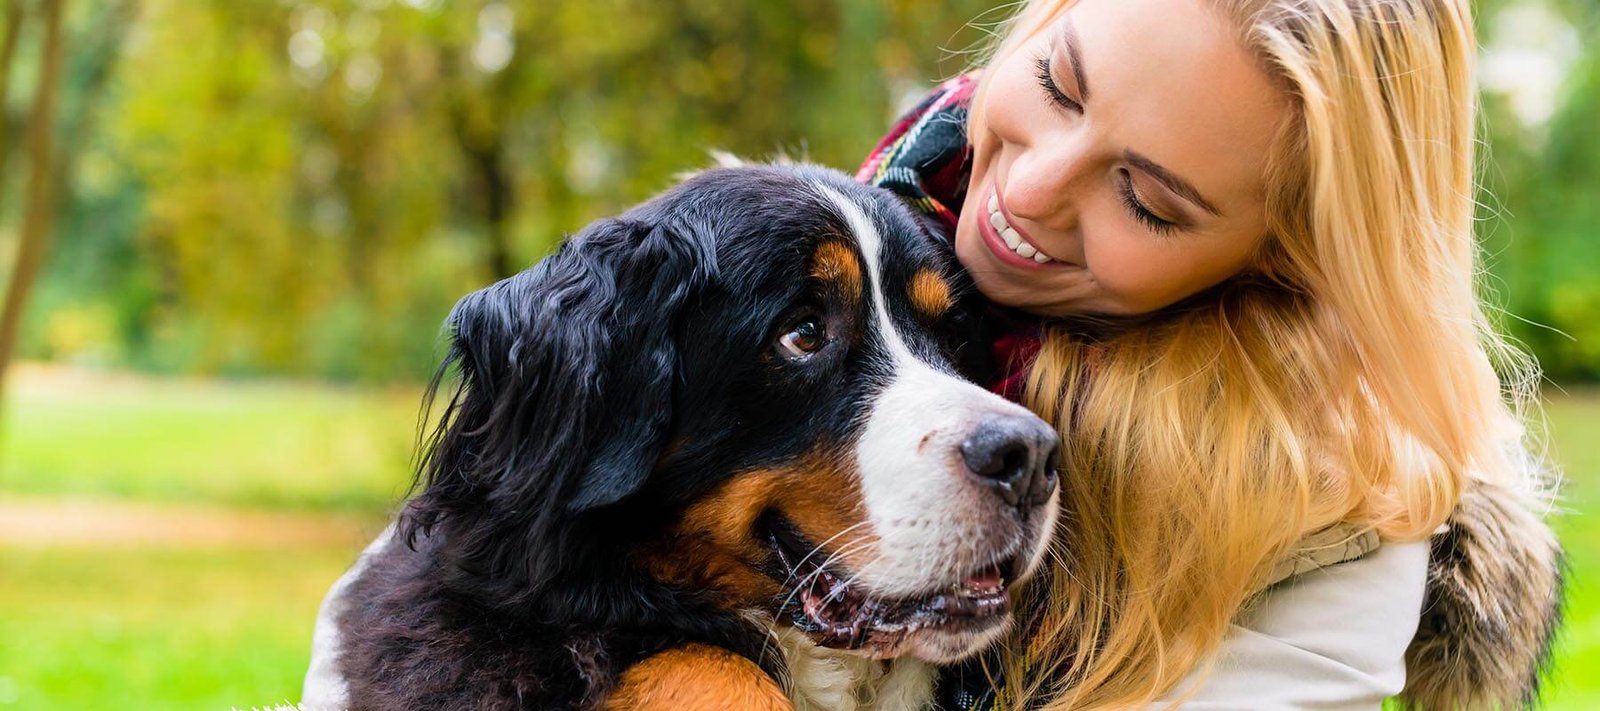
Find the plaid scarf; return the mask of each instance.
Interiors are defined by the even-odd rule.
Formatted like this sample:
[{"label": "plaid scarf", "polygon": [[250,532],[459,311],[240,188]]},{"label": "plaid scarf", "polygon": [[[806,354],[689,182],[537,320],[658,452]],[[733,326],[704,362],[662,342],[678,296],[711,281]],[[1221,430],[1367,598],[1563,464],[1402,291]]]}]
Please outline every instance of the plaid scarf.
[{"label": "plaid scarf", "polygon": [[895,124],[869,155],[856,174],[857,181],[888,189],[900,196],[915,209],[938,218],[953,231],[957,221],[957,211],[965,195],[973,150],[967,141],[966,126],[970,103],[977,85],[976,76],[967,73],[946,81],[926,96]]}]

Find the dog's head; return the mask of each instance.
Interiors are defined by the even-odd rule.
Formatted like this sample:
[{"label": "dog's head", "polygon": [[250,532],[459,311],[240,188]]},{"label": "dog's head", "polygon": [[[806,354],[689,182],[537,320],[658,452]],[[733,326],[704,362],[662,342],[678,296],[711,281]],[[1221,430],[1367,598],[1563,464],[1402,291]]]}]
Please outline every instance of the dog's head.
[{"label": "dog's head", "polygon": [[758,613],[797,627],[819,644],[884,657],[907,654],[942,663],[971,653],[1001,632],[1009,616],[1008,584],[1028,574],[1043,556],[1056,512],[1055,434],[1039,418],[967,381],[988,368],[977,298],[949,255],[897,198],[815,167],[746,167],[709,170],[619,217],[593,223],[538,266],[464,298],[452,313],[452,356],[462,380],[426,462],[424,485],[402,520],[472,574],[497,582],[502,598],[540,601],[542,614],[615,622],[690,600],[736,616]]}]

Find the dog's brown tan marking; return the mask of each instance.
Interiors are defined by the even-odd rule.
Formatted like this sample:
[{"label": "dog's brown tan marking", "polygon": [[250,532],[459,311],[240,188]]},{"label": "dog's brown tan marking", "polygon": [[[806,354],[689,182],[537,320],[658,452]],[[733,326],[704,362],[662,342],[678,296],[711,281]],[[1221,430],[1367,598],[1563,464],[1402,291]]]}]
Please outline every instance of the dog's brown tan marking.
[{"label": "dog's brown tan marking", "polygon": [[692,644],[659,653],[631,667],[622,675],[616,688],[603,705],[604,711],[681,711],[687,709],[733,709],[757,711],[793,711],[794,707],[778,684],[751,661],[724,649],[700,644]]},{"label": "dog's brown tan marking", "polygon": [[[660,581],[719,592],[729,609],[766,601],[783,592],[779,583],[759,568],[770,560],[770,548],[757,529],[761,515],[774,510],[794,524],[807,539],[825,544],[827,551],[838,551],[849,546],[839,560],[847,565],[865,556],[862,543],[874,534],[863,522],[865,513],[857,478],[843,455],[820,449],[802,457],[789,466],[740,473],[689,507],[668,536],[640,552],[647,569]],[[834,537],[849,527],[851,532]]]},{"label": "dog's brown tan marking", "polygon": [[913,307],[921,314],[931,317],[937,317],[944,314],[953,304],[949,286],[941,276],[927,268],[915,272],[908,285],[908,294]]},{"label": "dog's brown tan marking", "polygon": [[835,285],[845,302],[851,304],[859,303],[862,296],[864,283],[861,265],[854,251],[845,242],[830,240],[820,244],[813,255],[811,275],[818,280]]}]

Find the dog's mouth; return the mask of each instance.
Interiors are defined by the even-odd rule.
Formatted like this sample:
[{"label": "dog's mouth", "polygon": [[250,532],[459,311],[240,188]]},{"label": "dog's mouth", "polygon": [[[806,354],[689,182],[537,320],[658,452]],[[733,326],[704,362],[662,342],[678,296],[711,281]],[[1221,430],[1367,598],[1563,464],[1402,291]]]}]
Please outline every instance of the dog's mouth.
[{"label": "dog's mouth", "polygon": [[979,567],[941,589],[914,597],[882,597],[872,594],[849,573],[833,564],[830,555],[811,543],[789,523],[774,515],[769,516],[764,530],[781,566],[785,592],[777,612],[821,646],[846,650],[885,651],[897,648],[902,640],[919,631],[934,630],[956,634],[980,632],[1005,623],[1010,611],[1008,587],[1018,563],[1014,555]]}]

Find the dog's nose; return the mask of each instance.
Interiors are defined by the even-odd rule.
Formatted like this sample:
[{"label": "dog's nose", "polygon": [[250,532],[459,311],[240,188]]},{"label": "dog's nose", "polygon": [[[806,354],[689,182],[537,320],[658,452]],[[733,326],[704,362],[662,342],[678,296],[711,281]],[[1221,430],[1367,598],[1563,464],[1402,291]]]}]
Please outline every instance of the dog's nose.
[{"label": "dog's nose", "polygon": [[1008,415],[991,417],[981,422],[960,446],[962,457],[968,469],[982,485],[995,489],[1006,503],[1024,510],[1043,504],[1053,492],[1058,482],[1057,459],[1059,440],[1054,430],[1037,417]]}]

